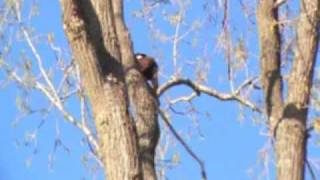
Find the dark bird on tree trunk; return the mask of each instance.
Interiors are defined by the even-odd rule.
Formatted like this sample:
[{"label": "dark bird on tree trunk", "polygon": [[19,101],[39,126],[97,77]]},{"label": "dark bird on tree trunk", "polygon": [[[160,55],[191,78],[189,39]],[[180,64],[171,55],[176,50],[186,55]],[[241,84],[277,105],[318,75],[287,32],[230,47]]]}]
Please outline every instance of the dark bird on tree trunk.
[{"label": "dark bird on tree trunk", "polygon": [[147,81],[151,81],[153,91],[156,92],[156,91],[158,87],[158,66],[154,58],[142,53],[136,53],[135,55],[135,59],[138,66],[138,69]]}]

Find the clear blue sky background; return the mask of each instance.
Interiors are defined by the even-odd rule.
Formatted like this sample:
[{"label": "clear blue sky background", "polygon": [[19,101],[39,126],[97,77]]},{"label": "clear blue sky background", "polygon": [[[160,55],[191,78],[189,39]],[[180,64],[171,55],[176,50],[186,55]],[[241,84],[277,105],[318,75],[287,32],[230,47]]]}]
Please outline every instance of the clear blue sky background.
[{"label": "clear blue sky background", "polygon": [[[1,134],[0,139],[0,180],[6,180],[83,179],[103,179],[102,172],[92,173],[83,165],[81,158],[89,149],[80,142],[83,137],[79,131],[64,121],[62,116],[55,111],[47,117],[36,138],[36,146],[33,144],[27,145],[23,142],[27,134],[37,128],[42,119],[40,115],[32,115],[13,125],[19,113],[16,106],[16,96],[22,94],[15,85],[9,84],[5,89],[0,91],[0,101],[2,105],[0,109],[1,121],[0,130]],[[199,124],[203,138],[199,136],[191,121],[184,117],[174,116],[172,123],[179,130],[186,131],[190,129],[194,136],[190,139],[184,136],[192,148],[205,162],[209,179],[230,180],[237,180],[256,179],[261,172],[261,164],[259,160],[259,151],[264,146],[266,139],[258,133],[263,129],[260,125],[253,123],[253,117],[250,111],[244,110],[245,118],[239,122],[239,107],[237,103],[231,102],[222,102],[210,97],[202,95],[195,101],[195,105],[202,114],[199,115]],[[223,91],[229,90],[226,82],[226,68],[224,58],[215,51],[215,43],[221,16],[221,14],[216,17],[217,22],[209,25],[200,32],[189,34],[199,39],[199,46],[195,50],[186,45],[181,45],[180,49],[184,59],[192,59],[202,54],[204,45],[207,40],[211,67],[208,85]],[[157,56],[158,51],[164,54],[159,60],[162,68],[165,68],[167,73],[171,71],[172,43],[160,43],[152,39],[146,22],[132,16],[132,11],[141,8],[138,3],[131,1],[126,1],[126,20],[133,39],[135,51],[144,52]],[[39,1],[39,8],[40,14],[31,21],[37,33],[41,34],[54,33],[56,44],[62,47],[68,47],[62,28],[60,6],[58,1]],[[250,72],[258,72],[257,60],[257,41],[254,27],[249,31],[238,1],[232,1],[230,7],[231,20],[236,28],[231,31],[235,33],[235,39],[245,36],[250,49],[255,55],[249,55]],[[167,176],[171,179],[183,180],[188,179],[200,179],[200,172],[198,166],[178,143],[176,147],[170,150],[169,155],[177,151],[181,152],[181,164],[168,172]],[[56,126],[60,127],[61,135],[63,142],[71,151],[67,152],[60,147],[54,154],[53,168],[48,167],[48,157],[53,152],[56,133]],[[186,20],[190,22],[194,19],[204,17],[204,12],[201,6],[197,6],[195,1],[187,15]],[[42,57],[48,62],[53,61],[54,57],[46,47],[39,46]],[[175,31],[164,21],[157,20],[158,26],[161,30],[170,34]],[[41,95],[37,95],[32,101],[34,106],[48,104]],[[184,88],[179,88],[175,91],[171,91],[170,96],[176,96],[182,92],[191,92]],[[175,11],[170,5],[166,5],[155,14],[158,18],[162,10]],[[71,111],[77,112],[79,106],[72,101],[69,105]],[[183,74],[192,78],[193,75],[189,72],[194,67],[186,67]],[[22,42],[18,42],[14,51],[18,51],[25,46]],[[205,112],[210,112],[211,118],[205,116]],[[5,78],[3,73],[0,73],[0,80]],[[255,176],[251,177],[249,172],[253,172]],[[13,60],[19,56],[12,55]],[[30,167],[26,164],[31,160]],[[163,76],[161,82],[166,80]],[[236,17],[238,21],[233,21]],[[258,93],[257,97],[262,97]],[[262,118],[255,115],[256,118]],[[271,178],[273,173],[271,169]]]}]

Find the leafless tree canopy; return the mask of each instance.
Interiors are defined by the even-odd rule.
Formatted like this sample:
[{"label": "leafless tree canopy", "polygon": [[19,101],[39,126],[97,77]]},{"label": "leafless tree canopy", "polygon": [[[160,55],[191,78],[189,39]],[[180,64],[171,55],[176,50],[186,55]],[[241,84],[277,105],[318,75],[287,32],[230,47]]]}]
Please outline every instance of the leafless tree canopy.
[{"label": "leafless tree canopy", "polygon": [[[2,87],[8,82],[14,82],[25,96],[17,99],[17,105],[23,116],[38,113],[45,118],[54,110],[63,116],[63,119],[81,131],[90,150],[90,154],[104,171],[107,179],[166,179],[167,166],[158,164],[166,155],[174,137],[199,167],[201,179],[207,179],[205,160],[195,153],[174,126],[174,115],[198,120],[195,100],[204,96],[221,101],[231,101],[240,106],[244,113],[252,118],[258,116],[260,124],[267,130],[268,143],[275,154],[276,177],[280,180],[301,180],[306,177],[305,169],[309,170],[311,177],[315,178],[312,166],[307,159],[307,141],[311,134],[320,133],[320,120],[316,117],[314,121],[308,120],[308,113],[313,107],[316,113],[319,109],[319,77],[314,78],[319,38],[320,2],[316,0],[300,0],[299,10],[295,11],[290,8],[296,6],[297,1],[273,0],[205,1],[201,2],[189,0],[141,0],[141,9],[132,12],[133,16],[144,20],[154,42],[170,45],[170,61],[161,61],[165,54],[161,49],[155,53],[158,60],[160,85],[154,92],[137,67],[133,50],[133,43],[124,20],[124,4],[130,2],[119,0],[61,0],[63,29],[65,33],[71,50],[71,56],[64,55],[64,49],[55,44],[54,34],[50,33],[43,39],[39,38],[24,16],[24,0],[6,0],[0,7],[0,68],[8,77],[6,81],[0,81]],[[238,35],[234,29],[237,22],[230,9],[237,2],[246,21],[245,30],[257,36],[259,43],[259,52],[254,52],[254,43],[249,41],[246,35]],[[221,58],[226,67],[222,82],[228,86],[229,91],[222,91],[208,82],[214,78],[210,74],[213,61]],[[29,53],[24,53],[15,60],[10,60],[15,41],[22,41]],[[35,91],[49,102],[40,108],[33,108],[28,103]],[[38,46],[44,40],[55,57],[55,61],[47,62]],[[200,6],[204,17],[189,20],[187,14],[193,6]],[[79,106],[79,114],[73,114],[67,104],[74,96]],[[156,24],[159,18],[169,24],[173,34],[168,34]],[[61,145],[67,152],[69,150],[57,134],[54,150]],[[28,136],[34,141],[44,121]],[[187,52],[190,46],[196,55],[190,59]],[[259,61],[259,72],[249,60]],[[178,9],[173,12],[167,11],[168,6]],[[36,14],[34,9],[30,14],[30,19]],[[270,154],[269,149],[261,149],[266,154]],[[11,35],[9,29],[14,29],[15,36]],[[178,154],[171,162],[178,161]],[[269,173],[264,173],[267,180]],[[58,127],[56,133],[61,134]],[[201,33],[201,38],[195,38]],[[259,96],[263,97],[261,104]],[[218,27],[213,31],[212,26]],[[172,96],[171,91],[177,92]],[[214,36],[214,40],[209,39]]]}]

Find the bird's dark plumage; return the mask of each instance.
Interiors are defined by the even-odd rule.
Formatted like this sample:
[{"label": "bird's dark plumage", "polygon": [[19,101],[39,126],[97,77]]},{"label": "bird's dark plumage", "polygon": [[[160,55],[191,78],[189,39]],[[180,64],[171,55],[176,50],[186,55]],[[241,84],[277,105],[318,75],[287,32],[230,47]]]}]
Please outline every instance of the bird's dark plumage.
[{"label": "bird's dark plumage", "polygon": [[142,74],[146,80],[150,80],[155,91],[157,89],[158,85],[158,66],[154,58],[142,53],[136,53],[135,55],[135,59],[138,66],[138,69]]}]

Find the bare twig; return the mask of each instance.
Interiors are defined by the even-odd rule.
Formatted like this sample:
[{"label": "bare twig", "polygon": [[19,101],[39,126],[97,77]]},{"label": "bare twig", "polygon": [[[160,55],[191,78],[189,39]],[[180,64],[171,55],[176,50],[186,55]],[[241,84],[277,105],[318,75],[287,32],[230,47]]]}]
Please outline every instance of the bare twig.
[{"label": "bare twig", "polygon": [[180,27],[181,23],[182,15],[180,12],[177,16],[177,23],[175,31],[175,33],[173,41],[173,64],[175,72],[177,72],[177,66],[178,50],[179,37]]},{"label": "bare twig", "polygon": [[35,88],[39,90],[46,95],[50,102],[63,114],[64,118],[81,130],[88,139],[90,143],[94,146],[96,151],[99,152],[99,146],[96,140],[92,134],[90,129],[84,124],[80,123],[70,114],[67,112],[63,106],[63,105],[59,99],[55,99],[50,93],[41,83],[37,82],[36,83]]},{"label": "bare twig", "polygon": [[[78,121],[74,116],[67,111],[63,103],[65,99],[76,92],[78,92],[78,87],[75,92],[73,90],[66,95],[62,97],[59,96],[59,93],[64,83],[67,79],[68,74],[72,70],[71,66],[66,68],[60,86],[56,88],[53,83],[49,75],[49,72],[45,68],[43,64],[43,60],[34,43],[32,40],[32,37],[28,30],[23,24],[21,12],[21,8],[19,2],[15,2],[15,12],[17,20],[19,24],[19,27],[22,33],[23,37],[26,41],[27,46],[30,48],[31,52],[35,59],[42,78],[43,78],[45,83],[41,83],[40,81],[34,80],[31,85],[26,83],[8,64],[4,64],[7,71],[15,81],[19,84],[26,86],[30,86],[38,90],[46,96],[51,104],[55,107],[61,112],[65,119],[76,127],[80,129],[87,139],[90,147],[94,154],[98,155],[99,150],[99,146],[97,141],[91,130],[87,125],[87,124],[82,121]],[[50,43],[51,48],[59,54],[62,52],[51,44]],[[95,148],[91,148],[91,144],[93,147]]]},{"label": "bare twig", "polygon": [[310,173],[311,179],[313,180],[317,180],[315,172],[314,172],[312,167],[308,159],[306,158],[305,162],[306,164],[307,169]]},{"label": "bare twig", "polygon": [[[61,112],[65,119],[76,127],[80,129],[82,132],[87,138],[89,142],[89,143],[93,145],[95,149],[95,153],[96,155],[98,151],[99,153],[99,147],[98,143],[96,139],[89,128],[89,127],[75,119],[75,117],[73,116],[68,112],[65,109],[61,99],[57,94],[55,95],[52,94],[53,92],[41,83],[37,81],[32,84],[32,88],[38,89],[41,92],[46,96],[53,106],[54,106]],[[24,80],[12,69],[7,64],[3,63],[3,66],[6,70],[9,76],[13,78],[17,83],[23,86],[28,86]]]},{"label": "bare twig", "polygon": [[169,104],[175,104],[181,102],[191,102],[194,98],[198,96],[198,94],[194,92],[191,93],[191,94],[187,96],[183,96],[169,101]]},{"label": "bare twig", "polygon": [[199,166],[200,166],[202,179],[205,180],[207,179],[205,168],[205,165],[203,161],[196,155],[185,141],[180,136],[171,124],[170,125],[169,119],[165,113],[165,112],[159,109],[159,111],[160,115],[170,130],[173,134],[174,136],[181,144],[185,149],[191,156],[194,159],[198,162]]}]

